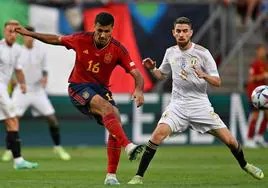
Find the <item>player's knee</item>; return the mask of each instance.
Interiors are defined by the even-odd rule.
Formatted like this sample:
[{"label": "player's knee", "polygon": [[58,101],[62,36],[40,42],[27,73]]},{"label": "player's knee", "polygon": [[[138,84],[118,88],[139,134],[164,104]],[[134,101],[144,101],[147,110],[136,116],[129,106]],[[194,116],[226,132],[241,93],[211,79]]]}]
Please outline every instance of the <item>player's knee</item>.
[{"label": "player's knee", "polygon": [[165,129],[167,128],[166,127],[160,126],[158,126],[156,130],[153,133],[151,139],[152,142],[159,145],[160,144],[161,144],[164,139],[169,135],[169,131]]},{"label": "player's knee", "polygon": [[160,133],[153,134],[150,140],[154,143],[159,145],[160,144],[161,144],[163,140],[167,137],[165,134],[158,132]]},{"label": "player's knee", "polygon": [[234,138],[228,138],[227,140],[226,138],[225,144],[231,149],[236,149],[238,145],[238,143],[236,139]]},{"label": "player's knee", "polygon": [[114,112],[113,106],[109,103],[107,102],[103,104],[101,110],[102,116],[105,116],[111,113],[115,113]]},{"label": "player's knee", "polygon": [[10,118],[6,120],[5,119],[5,123],[7,131],[18,131],[19,130],[19,126],[18,119],[16,118]]},{"label": "player's knee", "polygon": [[57,119],[55,115],[49,115],[51,116],[47,116],[47,121],[49,125],[50,126],[57,127],[58,125],[59,124]]}]

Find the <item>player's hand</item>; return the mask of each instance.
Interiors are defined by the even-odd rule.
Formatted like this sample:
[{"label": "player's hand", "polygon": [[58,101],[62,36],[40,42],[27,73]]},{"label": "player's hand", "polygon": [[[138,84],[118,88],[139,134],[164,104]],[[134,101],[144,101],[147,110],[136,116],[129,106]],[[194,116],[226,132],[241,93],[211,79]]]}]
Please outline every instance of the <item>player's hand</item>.
[{"label": "player's hand", "polygon": [[195,72],[199,78],[203,78],[207,77],[207,75],[204,71],[200,70],[202,69],[200,68],[195,65],[194,64],[193,68],[195,71]]},{"label": "player's hand", "polygon": [[25,83],[21,83],[20,86],[20,88],[23,94],[25,94],[27,91],[26,84]]},{"label": "player's hand", "polygon": [[144,103],[144,97],[143,92],[139,90],[135,90],[133,94],[133,98],[135,101],[137,107],[139,107],[143,105]]},{"label": "player's hand", "polygon": [[16,26],[13,27],[15,28],[13,28],[15,32],[16,32],[22,35],[29,35],[30,31],[29,31],[22,26],[20,25]]},{"label": "player's hand", "polygon": [[40,82],[43,88],[46,88],[48,80],[48,78],[49,77],[45,76],[41,78]]},{"label": "player's hand", "polygon": [[155,68],[156,66],[156,61],[154,61],[150,58],[145,58],[145,60],[144,58],[142,62],[143,64],[146,68],[151,70]]}]

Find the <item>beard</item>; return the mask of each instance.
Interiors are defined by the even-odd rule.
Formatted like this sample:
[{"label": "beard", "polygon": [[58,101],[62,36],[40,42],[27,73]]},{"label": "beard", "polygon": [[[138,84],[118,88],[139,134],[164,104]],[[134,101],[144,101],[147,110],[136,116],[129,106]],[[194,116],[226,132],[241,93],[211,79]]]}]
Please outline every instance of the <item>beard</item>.
[{"label": "beard", "polygon": [[180,48],[184,48],[189,44],[190,40],[183,42],[182,41],[178,41],[177,43]]}]

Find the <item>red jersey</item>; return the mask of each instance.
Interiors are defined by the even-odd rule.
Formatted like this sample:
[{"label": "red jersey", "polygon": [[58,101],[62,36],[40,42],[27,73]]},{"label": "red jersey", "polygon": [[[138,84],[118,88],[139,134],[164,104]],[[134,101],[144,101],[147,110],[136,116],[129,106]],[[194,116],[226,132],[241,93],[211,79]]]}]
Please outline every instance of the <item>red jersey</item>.
[{"label": "red jersey", "polygon": [[76,51],[76,57],[75,64],[72,71],[68,81],[70,83],[94,83],[101,84],[107,87],[109,86],[109,80],[112,72],[117,65],[119,65],[125,69],[128,72],[136,68],[135,63],[131,59],[128,52],[125,47],[121,45],[118,41],[113,38],[111,40],[104,48],[98,49],[95,45],[93,37],[93,33],[86,32],[76,33],[78,34],[69,35],[61,37],[61,43],[68,49],[72,49]]},{"label": "red jersey", "polygon": [[[264,61],[256,59],[251,65],[249,71],[249,75],[250,77],[264,74],[266,70],[267,66]],[[262,79],[262,80],[250,82],[248,82],[247,87],[247,94],[250,101],[251,101],[251,95],[254,89],[259,86],[261,85],[265,85],[265,79]]]}]

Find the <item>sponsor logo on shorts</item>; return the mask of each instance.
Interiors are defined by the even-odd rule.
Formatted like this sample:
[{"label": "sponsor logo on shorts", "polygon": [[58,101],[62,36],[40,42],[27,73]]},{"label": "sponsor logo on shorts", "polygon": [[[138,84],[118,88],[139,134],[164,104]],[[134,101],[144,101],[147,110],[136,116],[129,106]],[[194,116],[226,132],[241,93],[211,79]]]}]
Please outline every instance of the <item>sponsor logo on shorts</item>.
[{"label": "sponsor logo on shorts", "polygon": [[85,91],[82,93],[82,97],[85,99],[88,99],[90,95],[87,91]]}]

